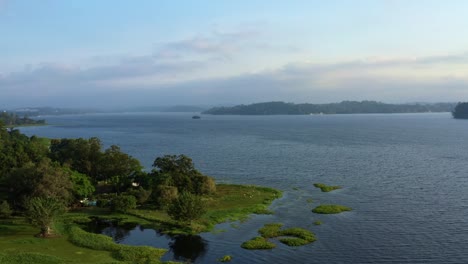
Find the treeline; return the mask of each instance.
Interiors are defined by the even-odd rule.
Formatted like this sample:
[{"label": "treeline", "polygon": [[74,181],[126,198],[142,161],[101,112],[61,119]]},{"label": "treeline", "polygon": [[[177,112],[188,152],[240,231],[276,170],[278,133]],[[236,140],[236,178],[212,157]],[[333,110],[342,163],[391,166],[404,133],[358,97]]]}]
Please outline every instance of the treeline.
[{"label": "treeline", "polygon": [[468,102],[461,102],[457,104],[452,113],[453,117],[457,119],[468,119]]},{"label": "treeline", "polygon": [[203,112],[203,114],[224,115],[297,115],[320,114],[344,114],[367,113],[412,113],[435,112],[451,112],[456,104],[450,103],[418,104],[389,104],[373,101],[344,101],[339,103],[317,104],[308,104],[310,103],[299,104],[280,102],[272,102],[258,103],[247,105],[239,105],[231,107],[215,107]]},{"label": "treeline", "polygon": [[2,123],[7,126],[14,126],[35,125],[41,125],[45,124],[45,120],[37,120],[29,118],[26,114],[21,117],[21,116],[15,113],[5,112],[1,112],[0,115],[0,123]]},{"label": "treeline", "polygon": [[[142,206],[167,210],[168,215],[179,221],[196,219],[204,213],[201,196],[213,193],[217,189],[214,180],[198,171],[189,157],[182,155],[168,155],[156,158],[150,172],[146,172],[138,160],[123,152],[115,144],[104,150],[98,138],[82,139],[48,139],[27,136],[14,129],[7,129],[0,125],[0,218],[13,214],[30,216],[37,224],[38,220],[50,219],[50,214],[81,205],[80,202],[93,201],[99,206],[122,212]],[[44,236],[48,236],[51,221],[40,224]]]}]

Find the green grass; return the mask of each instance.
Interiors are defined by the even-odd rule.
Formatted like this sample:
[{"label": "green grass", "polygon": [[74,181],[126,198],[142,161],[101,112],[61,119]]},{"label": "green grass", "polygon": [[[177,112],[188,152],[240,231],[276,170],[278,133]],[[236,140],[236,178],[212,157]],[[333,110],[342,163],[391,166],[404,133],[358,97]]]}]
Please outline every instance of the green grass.
[{"label": "green grass", "polygon": [[16,264],[31,263],[75,263],[79,264],[92,263],[124,263],[114,258],[111,252],[102,250],[95,250],[79,247],[73,244],[68,240],[66,235],[48,239],[38,238],[33,236],[38,233],[38,229],[31,226],[23,218],[15,218],[7,221],[0,221],[0,263]]},{"label": "green grass", "polygon": [[262,237],[255,237],[250,240],[243,243],[241,245],[242,248],[252,250],[259,250],[272,249],[276,247],[276,244],[273,243],[268,241],[266,238]]},{"label": "green grass", "polygon": [[61,235],[55,238],[44,239],[34,237],[38,230],[30,226],[22,218],[16,218],[11,221],[0,221],[0,263],[16,264],[29,263],[76,263],[80,264],[89,263],[153,264],[160,263],[160,259],[167,250],[155,248],[147,246],[134,246],[122,245],[114,243],[110,237],[104,235],[89,233],[85,231],[73,224],[64,224],[58,225],[57,231],[61,231]]},{"label": "green grass", "polygon": [[328,204],[324,205],[320,205],[313,209],[312,212],[320,214],[337,214],[346,211],[351,211],[352,209],[348,207],[340,205],[333,205]]},{"label": "green grass", "polygon": [[314,183],[314,186],[321,189],[322,192],[329,192],[335,190],[343,188],[340,186],[332,186],[326,185],[322,183]]},{"label": "green grass", "polygon": [[216,193],[202,198],[207,207],[207,212],[199,219],[191,222],[189,226],[181,224],[172,220],[165,211],[157,210],[146,210],[138,209],[129,211],[128,214],[154,223],[158,223],[165,233],[176,234],[196,234],[202,232],[207,232],[213,229],[215,225],[221,223],[229,221],[246,220],[252,214],[273,214],[268,208],[272,201],[282,196],[281,192],[274,189],[263,187],[243,185],[217,184]]},{"label": "green grass", "polygon": [[314,221],[313,224],[316,225],[322,225],[322,221],[316,220],[318,221]]}]

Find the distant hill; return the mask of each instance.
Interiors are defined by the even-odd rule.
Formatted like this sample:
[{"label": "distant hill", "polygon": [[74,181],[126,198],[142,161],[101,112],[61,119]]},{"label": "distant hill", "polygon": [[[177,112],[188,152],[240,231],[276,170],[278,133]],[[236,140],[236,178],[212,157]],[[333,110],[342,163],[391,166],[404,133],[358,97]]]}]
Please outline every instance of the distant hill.
[{"label": "distant hill", "polygon": [[468,102],[462,102],[457,104],[452,113],[453,117],[457,119],[468,119]]},{"label": "distant hill", "polygon": [[21,116],[18,115],[14,113],[11,113],[4,111],[0,113],[0,123],[7,126],[8,127],[20,126],[33,125],[43,125],[45,124],[45,120],[37,120],[29,118],[27,115]]},{"label": "distant hill", "polygon": [[270,102],[258,103],[247,105],[239,105],[231,107],[215,107],[203,112],[203,114],[222,115],[297,115],[320,114],[343,114],[366,113],[412,113],[435,112],[452,112],[456,104],[454,103],[426,103],[404,104],[389,104],[373,101],[344,101],[339,103],[317,104],[308,104],[310,103],[299,104],[280,102]]}]

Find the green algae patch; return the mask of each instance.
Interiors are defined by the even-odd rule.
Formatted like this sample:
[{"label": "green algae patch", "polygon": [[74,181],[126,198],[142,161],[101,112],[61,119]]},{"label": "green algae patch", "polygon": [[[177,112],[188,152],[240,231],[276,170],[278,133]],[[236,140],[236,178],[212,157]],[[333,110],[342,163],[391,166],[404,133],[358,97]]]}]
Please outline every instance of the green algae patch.
[{"label": "green algae patch", "polygon": [[320,188],[322,192],[330,192],[334,190],[340,189],[343,187],[339,186],[336,186],[326,185],[322,183],[314,183],[313,185],[318,188]]},{"label": "green algae patch", "polygon": [[346,211],[351,211],[352,209],[348,207],[340,205],[334,205],[327,204],[323,205],[320,205],[313,209],[312,212],[319,214],[337,214]]}]

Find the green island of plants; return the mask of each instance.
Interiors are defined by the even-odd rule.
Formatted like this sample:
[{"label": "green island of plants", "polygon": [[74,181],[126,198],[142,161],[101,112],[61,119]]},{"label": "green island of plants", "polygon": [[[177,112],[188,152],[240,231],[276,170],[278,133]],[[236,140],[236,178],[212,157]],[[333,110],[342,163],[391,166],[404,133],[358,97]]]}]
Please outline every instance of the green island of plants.
[{"label": "green island of plants", "polygon": [[184,155],[167,155],[156,158],[150,172],[145,171],[138,160],[121,151],[119,147],[114,145],[103,151],[99,138],[81,139],[47,139],[26,136],[15,129],[8,129],[0,123],[0,203],[0,263],[14,264],[25,263],[120,263],[148,264],[161,263],[160,258],[168,250],[142,246],[132,246],[115,244],[110,237],[85,231],[82,227],[94,217],[109,219],[119,219],[119,223],[136,223],[168,233],[195,234],[211,230],[217,223],[244,219],[253,214],[272,213],[267,209],[273,200],[282,196],[281,192],[270,188],[244,185],[215,184],[214,179],[196,170],[191,159]]},{"label": "green island of plants", "polygon": [[327,185],[320,183],[314,183],[314,186],[321,189],[322,192],[330,192],[334,190],[340,189],[343,187],[339,186],[335,186]]},{"label": "green island of plants", "polygon": [[251,240],[244,242],[241,246],[242,248],[254,250],[255,249],[271,249],[276,247],[276,245],[268,240],[269,239],[277,238],[280,242],[289,246],[302,246],[316,241],[315,235],[311,231],[301,228],[294,227],[281,230],[284,224],[280,223],[269,223],[271,224],[266,224],[257,232],[262,236],[253,238]]},{"label": "green island of plants", "polygon": [[323,204],[325,205],[320,205],[311,210],[313,211],[312,212],[320,214],[337,214],[346,211],[351,211],[352,209],[348,207],[340,205]]}]

